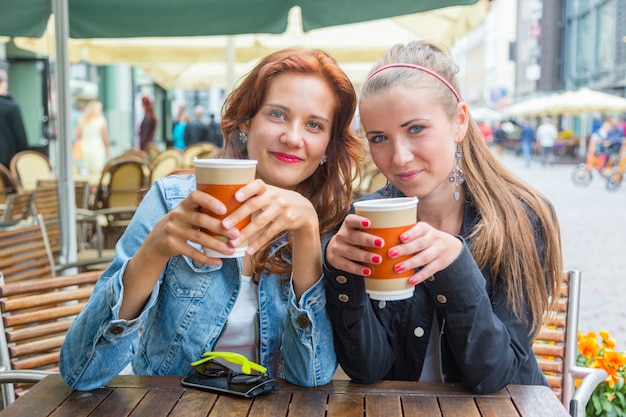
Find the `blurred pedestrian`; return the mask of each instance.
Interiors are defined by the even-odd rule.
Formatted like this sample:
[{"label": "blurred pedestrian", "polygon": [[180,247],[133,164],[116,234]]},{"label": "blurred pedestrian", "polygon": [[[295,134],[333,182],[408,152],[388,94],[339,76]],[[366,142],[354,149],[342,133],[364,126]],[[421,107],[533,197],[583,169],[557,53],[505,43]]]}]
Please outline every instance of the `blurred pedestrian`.
[{"label": "blurred pedestrian", "polygon": [[157,122],[157,118],[154,112],[153,104],[149,97],[143,95],[142,100],[142,107],[144,111],[144,117],[140,125],[139,132],[139,146],[142,151],[146,151],[146,146],[149,142],[153,142],[154,137],[156,129]]},{"label": "blurred pedestrian", "polygon": [[209,141],[217,146],[217,147],[222,148],[223,144],[223,138],[220,126],[215,120],[215,115],[210,113],[210,121],[208,126],[209,132]]},{"label": "blurred pedestrian", "polygon": [[88,103],[77,125],[75,134],[76,138],[75,149],[80,146],[80,152],[74,156],[80,158],[76,162],[81,170],[88,170],[90,174],[100,174],[107,160],[110,156],[110,145],[108,137],[108,129],[107,122],[102,113],[102,105],[99,101],[93,100]]},{"label": "blurred pedestrian", "polygon": [[184,139],[186,146],[188,146],[202,142],[209,142],[209,127],[202,120],[204,114],[204,110],[203,106],[199,105],[194,108],[194,118],[188,123],[184,133]]},{"label": "blurred pedestrian", "polygon": [[173,147],[177,149],[184,150],[185,148],[185,139],[184,137],[187,125],[189,120],[189,116],[183,110],[183,113],[179,115],[179,117],[173,128],[172,136],[173,138]]},{"label": "blurred pedestrian", "polygon": [[507,121],[501,121],[496,130],[494,131],[493,136],[494,149],[497,157],[501,160],[503,155],[504,146],[508,136],[506,131],[504,128]]},{"label": "blurred pedestrian", "polygon": [[492,137],[493,133],[491,128],[488,125],[481,121],[482,122],[478,122],[478,127],[486,143],[488,144],[492,141]]},{"label": "blurred pedestrian", "polygon": [[536,136],[534,127],[531,123],[529,119],[525,119],[522,125],[520,135],[520,143],[522,152],[525,162],[526,167],[530,167],[533,148],[536,142]]},{"label": "blurred pedestrian", "polygon": [[542,124],[538,128],[536,134],[536,138],[541,148],[541,156],[542,166],[550,165],[554,164],[555,159],[554,154],[554,146],[558,136],[558,132],[550,117],[544,117]]},{"label": "blurred pedestrian", "polygon": [[18,105],[8,93],[8,81],[4,72],[0,71],[0,162],[8,168],[12,157],[19,152],[27,149],[28,144],[26,134],[20,109]]}]

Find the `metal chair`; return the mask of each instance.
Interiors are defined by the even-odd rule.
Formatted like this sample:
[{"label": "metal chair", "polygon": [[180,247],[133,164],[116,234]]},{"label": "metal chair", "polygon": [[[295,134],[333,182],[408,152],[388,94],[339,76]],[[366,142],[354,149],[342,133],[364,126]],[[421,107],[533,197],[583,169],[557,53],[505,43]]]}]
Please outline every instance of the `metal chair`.
[{"label": "metal chair", "polygon": [[[543,325],[533,344],[533,350],[540,366],[554,392],[572,416],[584,417],[585,407],[597,385],[603,381],[607,375],[604,370],[576,366],[579,307],[581,278],[581,271],[567,271],[564,275],[557,311],[550,311],[546,313]],[[576,390],[574,386],[574,380],[583,378]]]},{"label": "metal chair", "polygon": [[60,349],[68,329],[77,314],[83,309],[102,271],[92,271],[87,273],[38,279],[6,284],[0,281],[0,310],[2,317],[0,324],[0,353],[1,357],[0,380],[5,406],[13,402],[17,392],[22,393],[25,388],[13,384],[17,382],[36,382],[48,374],[58,372],[58,364]]},{"label": "metal chair", "polygon": [[21,151],[14,155],[10,163],[10,171],[18,183],[19,191],[33,191],[36,187],[36,183],[38,179],[50,178],[54,176],[54,171],[49,159],[43,154],[33,151]]}]

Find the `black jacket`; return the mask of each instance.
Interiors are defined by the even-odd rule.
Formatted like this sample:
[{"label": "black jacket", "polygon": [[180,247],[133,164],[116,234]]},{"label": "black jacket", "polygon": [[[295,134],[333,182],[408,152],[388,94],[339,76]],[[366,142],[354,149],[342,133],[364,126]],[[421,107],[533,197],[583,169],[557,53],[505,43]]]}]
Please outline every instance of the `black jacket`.
[{"label": "black jacket", "polygon": [[[473,391],[479,393],[495,392],[508,384],[548,385],[532,351],[532,339],[529,335],[530,316],[524,321],[517,319],[507,306],[502,288],[492,288],[490,271],[479,269],[464,239],[469,235],[478,218],[474,206],[466,203],[460,237],[463,241],[463,251],[453,263],[430,279],[416,286],[414,296],[407,300],[382,302],[369,299],[365,291],[363,278],[324,265],[327,299],[327,310],[332,323],[338,360],[345,372],[356,382],[371,383],[381,379],[408,380],[419,380],[423,365],[433,320],[438,319],[440,327],[441,378],[446,382],[463,382]],[[364,198],[383,198],[382,189]],[[402,196],[399,191],[392,187],[393,197]]]},{"label": "black jacket", "polygon": [[26,134],[24,127],[21,113],[18,104],[9,96],[0,96],[0,162],[9,168],[11,158],[20,151],[26,150],[28,146]]},{"label": "black jacket", "polygon": [[204,123],[201,120],[195,119],[189,122],[188,122],[184,132],[184,137],[185,145],[188,146],[202,142],[209,142],[209,127]]}]

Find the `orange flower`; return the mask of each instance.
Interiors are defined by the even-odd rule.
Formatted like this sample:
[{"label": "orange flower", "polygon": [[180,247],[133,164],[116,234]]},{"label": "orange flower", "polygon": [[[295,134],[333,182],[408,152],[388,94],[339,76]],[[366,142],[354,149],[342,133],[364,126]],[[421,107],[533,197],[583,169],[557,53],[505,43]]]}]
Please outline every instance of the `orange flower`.
[{"label": "orange flower", "polygon": [[583,356],[589,360],[593,359],[598,353],[599,347],[596,336],[594,332],[590,332],[584,337],[579,329],[578,334],[578,348]]},{"label": "orange flower", "polygon": [[616,346],[616,342],[615,339],[611,338],[609,332],[605,330],[600,330],[599,333],[602,339],[602,344],[607,347],[612,349]]}]

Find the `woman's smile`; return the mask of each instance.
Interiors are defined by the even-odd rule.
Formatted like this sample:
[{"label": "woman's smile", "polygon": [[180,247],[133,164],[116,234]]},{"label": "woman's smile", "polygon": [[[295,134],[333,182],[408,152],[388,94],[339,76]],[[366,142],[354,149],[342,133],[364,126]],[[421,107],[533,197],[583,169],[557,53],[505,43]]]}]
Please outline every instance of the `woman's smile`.
[{"label": "woman's smile", "polygon": [[294,155],[282,153],[280,152],[271,152],[272,155],[277,159],[281,161],[286,163],[293,164],[298,163],[302,161],[302,159]]}]

